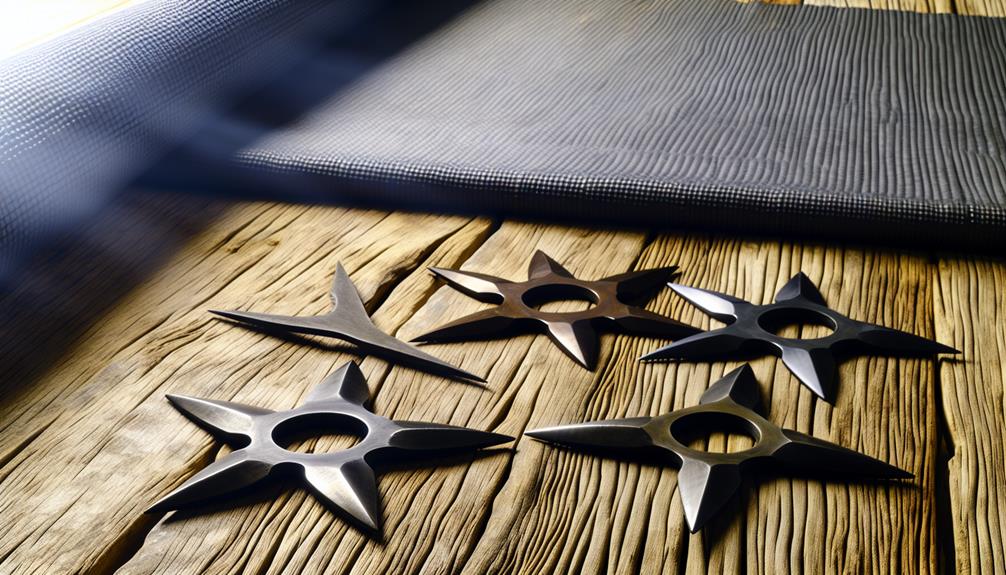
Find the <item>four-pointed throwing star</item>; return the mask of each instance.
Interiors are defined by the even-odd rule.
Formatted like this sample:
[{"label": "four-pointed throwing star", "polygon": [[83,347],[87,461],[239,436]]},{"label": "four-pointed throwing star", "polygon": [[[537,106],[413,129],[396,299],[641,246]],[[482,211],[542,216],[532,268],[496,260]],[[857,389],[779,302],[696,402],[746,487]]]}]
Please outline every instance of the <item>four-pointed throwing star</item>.
[{"label": "four-pointed throwing star", "polygon": [[417,349],[379,330],[371,321],[355,288],[343,267],[339,263],[330,295],[335,309],[326,314],[318,316],[298,317],[249,312],[209,310],[213,313],[235,321],[266,329],[278,329],[292,333],[317,335],[335,338],[353,343],[365,351],[392,361],[444,376],[474,381],[485,382],[483,378],[462,370]]},{"label": "four-pointed throwing star", "polygon": [[[370,395],[364,377],[355,363],[348,362],[314,389],[302,405],[289,411],[275,411],[229,402],[168,395],[173,405],[220,440],[244,446],[209,465],[151,507],[148,512],[160,512],[179,508],[228,494],[256,483],[283,468],[299,473],[311,490],[325,503],[344,512],[364,526],[377,531],[379,523],[379,504],[375,473],[370,464],[378,457],[391,458],[448,452],[492,446],[513,440],[508,436],[459,427],[423,422],[393,421],[375,414],[364,407]],[[325,421],[365,430],[365,435],[357,445],[342,451],[331,453],[303,453],[287,451],[276,440],[295,429],[307,426],[314,428]]]},{"label": "four-pointed throwing star", "polygon": [[[802,273],[798,273],[777,293],[773,304],[755,305],[740,299],[712,291],[675,284],[669,284],[677,293],[712,317],[729,325],[682,339],[642,357],[643,361],[664,359],[687,360],[709,360],[724,359],[750,348],[755,348],[779,355],[786,366],[800,381],[822,399],[830,402],[837,373],[835,353],[858,347],[878,353],[907,354],[958,353],[953,348],[906,332],[853,320],[829,308],[814,284]],[[785,338],[772,333],[772,328],[786,321],[822,323],[835,330],[829,336],[812,339]]]},{"label": "four-pointed throwing star", "polygon": [[[857,452],[772,424],[755,411],[761,401],[752,369],[746,365],[729,373],[704,393],[699,405],[656,417],[642,417],[577,424],[530,431],[525,434],[538,439],[574,448],[649,454],[665,459],[668,454],[679,467],[678,484],[688,525],[693,533],[702,528],[721,508],[738,489],[743,475],[750,465],[759,462],[772,462],[808,472],[834,472],[867,478],[911,478],[912,474]],[[754,441],[752,448],[732,453],[712,453],[688,447],[688,439],[697,432],[713,430],[735,431],[749,435]]]},{"label": "four-pointed throwing star", "polygon": [[[674,273],[676,266],[625,273],[594,281],[578,279],[541,251],[536,251],[530,264],[527,281],[516,282],[478,273],[436,268],[430,270],[454,288],[480,301],[499,304],[493,308],[464,317],[414,339],[419,342],[440,342],[499,336],[527,324],[544,329],[555,344],[582,366],[591,369],[596,365],[598,350],[598,329],[601,323],[613,323],[630,333],[659,337],[674,338],[697,333],[697,329],[633,305],[650,299]],[[595,304],[589,310],[572,312],[545,312],[536,308],[543,303],[560,299],[583,299]]]}]

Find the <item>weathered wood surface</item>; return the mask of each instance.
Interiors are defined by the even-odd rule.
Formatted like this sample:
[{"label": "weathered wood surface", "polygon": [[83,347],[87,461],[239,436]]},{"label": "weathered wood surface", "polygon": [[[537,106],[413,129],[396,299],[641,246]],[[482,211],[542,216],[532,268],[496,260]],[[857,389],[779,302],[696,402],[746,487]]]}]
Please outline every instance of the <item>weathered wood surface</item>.
[{"label": "weathered wood surface", "polygon": [[961,573],[1006,573],[1006,426],[1006,407],[1003,382],[1006,377],[1006,267],[1003,263],[959,258],[942,258],[936,274],[936,330],[938,337],[963,351],[961,359],[941,361],[939,374],[942,404],[948,426],[951,457],[948,464],[949,478],[948,485],[957,571]]},{"label": "weathered wood surface", "polygon": [[910,11],[925,13],[959,14],[963,15],[978,16],[1006,17],[1006,3],[1002,0],[761,0],[767,3],[792,5],[798,4],[829,6],[852,8]]},{"label": "weathered wood surface", "polygon": [[[0,573],[348,573],[783,572],[1006,573],[1006,412],[1002,383],[1006,370],[1006,330],[1003,326],[1006,262],[946,255],[911,254],[786,242],[716,239],[369,211],[256,203],[227,206],[189,199],[146,200],[125,209],[132,215],[113,233],[133,239],[129,254],[96,240],[57,258],[59,264],[0,300],[7,324],[0,329]],[[483,306],[433,280],[425,266],[455,266],[521,279],[533,249],[542,248],[584,278],[673,263],[683,268],[680,281],[766,302],[789,276],[801,269],[817,282],[831,305],[852,316],[935,337],[964,351],[956,360],[860,358],[843,363],[836,405],[817,401],[772,357],[753,361],[773,421],[887,460],[917,474],[904,486],[769,476],[748,483],[720,518],[698,535],[688,535],[676,490],[676,471],[554,449],[519,436],[527,428],[593,419],[651,414],[695,404],[705,387],[738,362],[670,365],[637,363],[635,358],[663,342],[622,335],[606,335],[597,372],[581,370],[543,336],[427,347],[429,351],[488,378],[484,389],[362,359],[379,414],[477,427],[518,436],[514,445],[433,467],[389,470],[379,477],[386,538],[372,541],[327,511],[306,492],[279,483],[256,497],[197,512],[150,517],[143,509],[225,451],[163,400],[168,391],[288,409],[338,364],[357,357],[350,347],[313,340],[282,340],[210,318],[205,308],[247,308],[294,313],[322,311],[336,261],[345,264],[379,327],[406,338]],[[822,3],[969,14],[1006,15],[1003,2],[928,0],[818,2]],[[711,325],[705,315],[665,290],[649,307],[703,328]],[[297,449],[338,449],[345,439],[326,437],[305,442]],[[724,450],[726,438],[714,434],[707,448]]]},{"label": "weathered wood surface", "polygon": [[[0,573],[108,572],[119,567],[123,573],[286,572],[562,573],[567,572],[934,572],[948,557],[937,543],[938,533],[953,534],[960,567],[993,566],[1003,545],[998,520],[1002,411],[984,412],[971,395],[1001,396],[1002,330],[968,320],[992,319],[1001,304],[1002,264],[948,260],[932,265],[926,255],[774,242],[745,242],[504,222],[499,228],[484,220],[313,207],[252,204],[229,208],[81,334],[49,371],[7,378],[0,410],[0,522]],[[938,325],[943,338],[965,349],[965,363],[944,365],[938,398],[934,360],[861,358],[845,362],[836,405],[817,401],[773,358],[754,361],[773,421],[890,461],[917,474],[908,486],[854,484],[772,476],[749,482],[722,516],[698,535],[688,535],[676,491],[676,471],[562,451],[519,437],[526,428],[583,420],[658,413],[696,403],[705,387],[737,363],[644,365],[634,359],[663,342],[623,335],[605,335],[597,373],[579,368],[541,335],[477,343],[428,346],[429,351],[488,378],[486,388],[448,381],[367,358],[362,361],[380,414],[471,426],[519,436],[513,447],[437,467],[391,470],[380,477],[386,539],[368,540],[301,490],[279,483],[256,498],[166,517],[143,515],[144,508],[222,452],[220,447],[171,408],[162,396],[171,391],[288,409],[339,363],[354,357],[346,346],[271,337],[211,318],[205,307],[269,309],[280,313],[313,313],[327,307],[327,286],[336,262],[344,262],[380,327],[406,338],[484,305],[434,282],[425,265],[456,266],[520,279],[535,248],[546,250],[582,277],[598,277],[636,268],[678,264],[682,281],[766,302],[797,269],[810,274],[833,306],[852,316],[932,336]],[[650,308],[707,328],[709,318],[665,290]],[[946,303],[971,286],[982,273],[991,289],[975,295],[975,316],[956,315]],[[956,455],[948,468],[938,449],[942,405],[946,407]],[[941,525],[938,480],[949,468],[952,525]],[[991,353],[996,363],[974,364],[963,338]],[[335,449],[340,443],[324,437],[300,449]],[[724,437],[713,435],[709,449],[723,449]]]}]

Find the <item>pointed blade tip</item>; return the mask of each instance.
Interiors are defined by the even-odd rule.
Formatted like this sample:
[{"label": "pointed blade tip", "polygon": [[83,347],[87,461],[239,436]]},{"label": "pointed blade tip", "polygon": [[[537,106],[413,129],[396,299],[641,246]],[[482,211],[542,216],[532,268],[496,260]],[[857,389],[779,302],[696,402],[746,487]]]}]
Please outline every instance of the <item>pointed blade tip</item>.
[{"label": "pointed blade tip", "polygon": [[178,488],[158,500],[147,508],[144,512],[149,514],[164,513],[176,510],[180,507],[172,502],[173,498],[178,494]]},{"label": "pointed blade tip", "polygon": [[458,370],[459,372],[458,377],[465,380],[473,382],[485,384],[488,383],[487,379],[483,377],[461,370]]},{"label": "pointed blade tip", "polygon": [[213,314],[220,317],[234,321],[247,323],[256,321],[256,319],[253,312],[244,312],[236,310],[223,310],[209,309],[208,311]]},{"label": "pointed blade tip", "polygon": [[894,466],[893,478],[900,479],[914,479],[916,474],[901,469]]},{"label": "pointed blade tip", "polygon": [[352,515],[355,520],[362,526],[371,532],[376,535],[382,535],[381,531],[380,518],[372,516],[368,513],[365,515]]},{"label": "pointed blade tip", "polygon": [[513,441],[513,437],[506,435],[493,432],[470,429],[465,428],[461,428],[466,434],[467,445],[462,446],[468,448],[481,449],[490,447]]},{"label": "pointed blade tip", "polygon": [[199,402],[200,398],[185,395],[168,393],[164,395],[171,405],[180,411],[189,412],[188,404]]},{"label": "pointed blade tip", "polygon": [[147,507],[144,511],[145,514],[150,514],[165,513],[171,510],[167,508],[162,504],[162,501],[159,501]]},{"label": "pointed blade tip", "polygon": [[584,423],[554,426],[525,431],[524,434],[531,437],[536,440],[543,442],[566,446],[571,446],[579,444],[576,438],[578,435],[597,427],[597,422],[589,422]]},{"label": "pointed blade tip", "polygon": [[524,435],[528,436],[536,440],[544,442],[557,442],[553,436],[557,430],[562,429],[558,427],[546,427],[548,428],[543,428],[528,430],[524,432]]},{"label": "pointed blade tip", "polygon": [[515,441],[515,438],[508,435],[492,432],[484,432],[485,436],[485,442],[483,443],[483,447],[487,447],[499,445],[509,442]]},{"label": "pointed blade tip", "polygon": [[645,354],[639,357],[639,361],[646,362],[669,361],[676,359],[679,359],[668,353],[675,344],[672,344]]}]

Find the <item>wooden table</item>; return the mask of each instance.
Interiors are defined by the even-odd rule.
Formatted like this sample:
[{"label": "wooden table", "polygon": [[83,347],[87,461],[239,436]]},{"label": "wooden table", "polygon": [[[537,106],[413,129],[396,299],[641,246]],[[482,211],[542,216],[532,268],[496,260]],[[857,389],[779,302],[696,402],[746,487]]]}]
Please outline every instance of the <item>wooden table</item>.
[{"label": "wooden table", "polygon": [[[1006,572],[1006,462],[1003,378],[1006,367],[1006,264],[998,259],[863,247],[574,227],[525,222],[270,203],[224,203],[186,196],[142,193],[118,203],[69,251],[54,250],[29,271],[20,289],[3,297],[0,355],[0,573],[325,573],[808,572]],[[314,314],[328,308],[327,289],[338,261],[346,267],[379,327],[404,339],[486,306],[436,282],[427,266],[459,267],[520,280],[535,249],[543,249],[584,279],[662,265],[680,265],[680,281],[765,303],[798,270],[814,279],[832,307],[853,317],[937,338],[963,351],[962,356],[930,359],[856,358],[843,363],[836,404],[817,401],[774,357],[753,360],[771,421],[894,463],[917,476],[901,485],[766,476],[745,484],[737,498],[701,534],[688,534],[676,486],[676,470],[557,450],[520,435],[529,428],[604,418],[651,415],[695,404],[707,385],[741,363],[641,364],[635,358],[667,342],[624,335],[604,335],[597,372],[580,369],[542,335],[474,343],[426,346],[425,350],[487,378],[486,388],[444,380],[368,357],[361,360],[379,415],[470,426],[518,437],[510,447],[436,466],[388,470],[379,479],[385,525],[383,541],[367,538],[291,483],[278,483],[253,496],[194,512],[148,515],[144,509],[227,450],[169,406],[163,395],[177,393],[288,409],[342,362],[361,359],[349,347],[312,339],[280,339],[214,319],[206,308],[236,308],[295,314]],[[666,289],[647,307],[706,329],[715,323]],[[904,6],[1003,14],[1003,5],[945,1]],[[335,450],[353,440],[325,435],[290,447],[299,450]],[[713,434],[709,450],[737,449],[746,439]],[[550,304],[553,310],[578,309],[582,302]],[[791,327],[789,336],[810,335]]]}]

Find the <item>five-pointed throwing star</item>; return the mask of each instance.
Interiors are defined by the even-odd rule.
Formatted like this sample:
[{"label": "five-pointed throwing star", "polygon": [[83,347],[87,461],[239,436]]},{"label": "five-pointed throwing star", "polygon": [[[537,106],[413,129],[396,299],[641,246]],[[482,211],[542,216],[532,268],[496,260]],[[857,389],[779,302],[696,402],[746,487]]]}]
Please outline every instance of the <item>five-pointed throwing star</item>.
[{"label": "five-pointed throwing star", "polygon": [[303,317],[278,315],[250,312],[209,310],[214,314],[260,328],[282,330],[287,332],[331,337],[353,343],[365,351],[392,361],[443,376],[475,381],[484,382],[483,378],[457,368],[379,330],[371,321],[355,288],[343,267],[339,263],[330,295],[335,309],[324,315]]},{"label": "five-pointed throwing star", "polygon": [[[459,427],[423,422],[395,421],[376,415],[364,407],[370,395],[364,377],[355,363],[348,362],[314,389],[302,405],[289,411],[275,411],[230,402],[169,395],[169,399],[175,407],[222,441],[244,446],[209,465],[151,507],[149,512],[160,512],[179,508],[229,494],[263,480],[274,471],[285,468],[300,475],[309,488],[325,503],[344,512],[364,526],[377,531],[379,523],[379,504],[375,473],[370,464],[378,457],[389,459],[487,447],[511,441],[511,437]],[[318,429],[320,423],[338,421],[365,430],[365,435],[357,445],[342,451],[331,453],[302,453],[285,450],[275,439],[297,428]]]},{"label": "five-pointed throwing star", "polygon": [[[663,458],[670,455],[673,462],[679,465],[678,486],[690,530],[694,533],[703,527],[722,507],[736,491],[750,465],[759,462],[767,462],[809,472],[835,472],[853,476],[890,479],[912,477],[912,475],[888,464],[842,447],[772,424],[755,411],[760,403],[759,391],[751,368],[746,365],[729,373],[704,393],[699,405],[660,416],[611,420],[534,430],[526,433],[534,438],[574,448],[635,453]],[[752,436],[754,444],[751,448],[733,453],[712,453],[688,447],[689,439],[702,432],[717,430],[739,432]]]},{"label": "five-pointed throwing star", "polygon": [[[804,273],[798,273],[777,293],[773,304],[755,305],[740,299],[712,291],[675,284],[669,284],[677,293],[712,317],[729,325],[682,339],[642,357],[643,361],[663,359],[688,360],[706,360],[727,359],[746,350],[761,350],[779,355],[786,366],[800,381],[822,399],[831,401],[837,374],[835,354],[858,348],[883,354],[907,354],[958,353],[953,348],[906,332],[853,320],[829,308],[816,287]],[[788,321],[821,323],[835,330],[825,337],[810,339],[785,338],[773,333],[772,328]]]},{"label": "five-pointed throwing star", "polygon": [[[454,288],[480,301],[499,304],[493,308],[464,317],[414,339],[419,342],[441,342],[500,336],[527,325],[544,329],[555,344],[582,366],[591,369],[596,365],[598,350],[598,329],[604,322],[613,323],[630,333],[659,337],[674,338],[696,333],[697,329],[648,311],[637,305],[651,298],[673,274],[676,266],[625,273],[594,281],[580,280],[541,251],[536,251],[530,264],[527,281],[516,282],[478,273],[436,268],[430,270]],[[595,304],[589,310],[572,312],[544,312],[535,307],[547,302],[561,299],[583,299]]]}]

